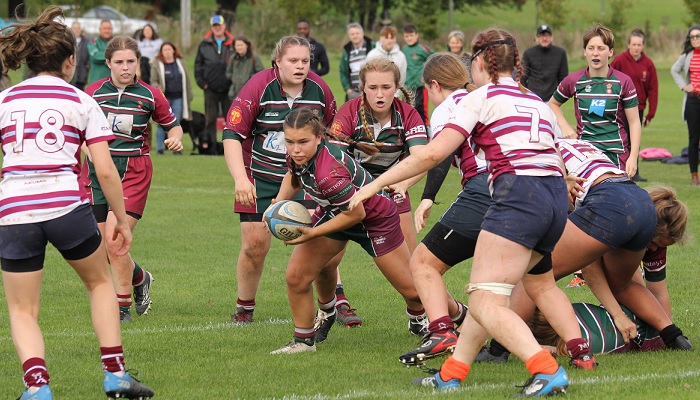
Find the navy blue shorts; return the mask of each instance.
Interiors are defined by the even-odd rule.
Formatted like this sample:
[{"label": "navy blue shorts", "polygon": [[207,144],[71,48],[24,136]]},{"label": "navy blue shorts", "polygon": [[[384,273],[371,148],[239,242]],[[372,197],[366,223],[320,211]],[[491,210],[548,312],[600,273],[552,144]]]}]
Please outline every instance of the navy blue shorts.
[{"label": "navy blue shorts", "polygon": [[543,177],[507,174],[502,174],[495,179],[493,186],[492,203],[484,218],[482,229],[544,254],[551,252],[563,232],[566,222],[569,201],[567,188],[564,179],[560,176],[547,176]]},{"label": "navy blue shorts", "polygon": [[457,232],[462,236],[477,240],[484,217],[491,203],[491,196],[489,192],[487,181],[488,173],[482,173],[471,178],[466,184],[453,203],[443,215],[439,222],[443,225]]},{"label": "navy blue shorts", "polygon": [[431,253],[442,262],[451,267],[474,256],[477,239],[465,236],[457,231],[447,227],[438,221],[432,228],[428,234],[423,238],[422,242]]},{"label": "navy blue shorts", "polygon": [[[0,257],[3,261],[3,270],[16,270],[15,266],[8,268],[5,264],[5,260],[25,260],[34,258],[33,266],[26,271],[37,270],[42,263],[48,241],[55,247],[68,259],[80,259],[91,254],[99,247],[101,239],[97,241],[91,240],[96,236],[100,238],[96,221],[89,205],[83,204],[64,216],[50,220],[36,223],[0,226]],[[66,257],[67,254],[76,254],[76,250],[82,243],[89,243],[91,248],[87,249],[79,249],[82,257]]]},{"label": "navy blue shorts", "polygon": [[569,217],[572,223],[590,236],[613,249],[622,248],[632,251],[639,251],[647,248],[655,233],[657,220],[655,206],[647,191],[639,187],[631,181],[619,182],[607,182],[603,181],[590,188],[582,203]]}]

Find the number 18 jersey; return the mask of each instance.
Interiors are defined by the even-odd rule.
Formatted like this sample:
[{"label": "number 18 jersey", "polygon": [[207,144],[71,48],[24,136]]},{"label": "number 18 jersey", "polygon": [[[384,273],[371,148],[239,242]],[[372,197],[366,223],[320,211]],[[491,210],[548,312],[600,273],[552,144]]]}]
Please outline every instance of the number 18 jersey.
[{"label": "number 18 jersey", "polygon": [[114,136],[101,109],[91,97],[57,77],[42,75],[24,81],[0,93],[0,130],[3,151],[2,180],[0,184],[0,225],[13,225],[46,221],[65,215],[80,205],[88,202],[87,198],[78,180],[81,144],[113,140]]}]

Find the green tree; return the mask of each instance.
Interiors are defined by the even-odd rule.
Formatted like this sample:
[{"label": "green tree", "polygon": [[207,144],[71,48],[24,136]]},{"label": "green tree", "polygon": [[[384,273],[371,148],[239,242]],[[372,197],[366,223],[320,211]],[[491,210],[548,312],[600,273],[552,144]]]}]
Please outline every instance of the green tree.
[{"label": "green tree", "polygon": [[551,26],[554,30],[558,30],[566,24],[569,18],[570,12],[567,2],[567,0],[537,0],[537,14],[538,24],[543,24],[545,23]]},{"label": "green tree", "polygon": [[685,5],[688,9],[690,18],[687,22],[688,26],[695,24],[697,24],[700,19],[700,1],[696,0],[684,0]]},{"label": "green tree", "polygon": [[626,11],[632,6],[632,0],[608,0],[609,8],[609,12],[606,12],[606,16],[603,18],[602,23],[613,31],[616,36],[620,37],[624,34],[626,25],[628,20]]}]

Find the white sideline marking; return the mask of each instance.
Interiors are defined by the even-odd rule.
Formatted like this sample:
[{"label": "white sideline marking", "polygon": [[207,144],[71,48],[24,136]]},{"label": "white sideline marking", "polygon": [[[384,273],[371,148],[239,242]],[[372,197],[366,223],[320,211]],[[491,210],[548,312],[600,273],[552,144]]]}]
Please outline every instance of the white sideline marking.
[{"label": "white sideline marking", "polygon": [[[122,334],[142,334],[165,333],[188,332],[201,332],[214,330],[235,329],[244,327],[230,322],[225,323],[209,323],[204,325],[186,326],[177,325],[175,326],[132,328],[122,328]],[[81,332],[64,331],[58,332],[44,332],[43,337],[64,337],[73,338],[91,336],[95,336],[92,330]],[[264,324],[271,325],[292,324],[292,319],[271,318],[263,321],[256,321],[254,325]],[[0,342],[12,340],[11,336],[0,337]]]},{"label": "white sideline marking", "polygon": [[[426,396],[435,395],[443,393],[413,385],[411,390],[407,390],[388,392],[352,391],[343,394],[329,395],[319,393],[312,395],[302,395],[292,394],[281,397],[273,397],[265,398],[265,400],[333,400],[367,398],[400,397],[406,398],[413,397],[418,393]],[[593,377],[581,379],[572,379],[571,384],[591,385],[598,384],[639,382],[644,381],[664,379],[674,379],[700,376],[700,370],[689,370],[685,371],[676,371],[663,374],[655,373],[627,376],[607,376]],[[486,391],[501,390],[510,388],[517,389],[514,384],[501,383],[497,384],[490,383],[486,384],[476,384],[462,386],[453,392],[458,392],[472,393],[475,391]],[[409,380],[406,385],[410,385]]]}]

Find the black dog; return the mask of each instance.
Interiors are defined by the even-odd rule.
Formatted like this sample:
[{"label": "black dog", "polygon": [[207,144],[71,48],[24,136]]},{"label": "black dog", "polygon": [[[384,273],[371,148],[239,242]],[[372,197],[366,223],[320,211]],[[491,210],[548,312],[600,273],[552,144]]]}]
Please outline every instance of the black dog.
[{"label": "black dog", "polygon": [[206,119],[204,114],[196,111],[192,111],[192,120],[182,120],[181,125],[184,132],[189,134],[193,144],[193,149],[191,154],[210,155],[224,155],[222,142],[216,142],[216,147],[213,152],[208,148],[204,147],[202,143],[206,143],[206,134],[205,130],[206,124]]}]

